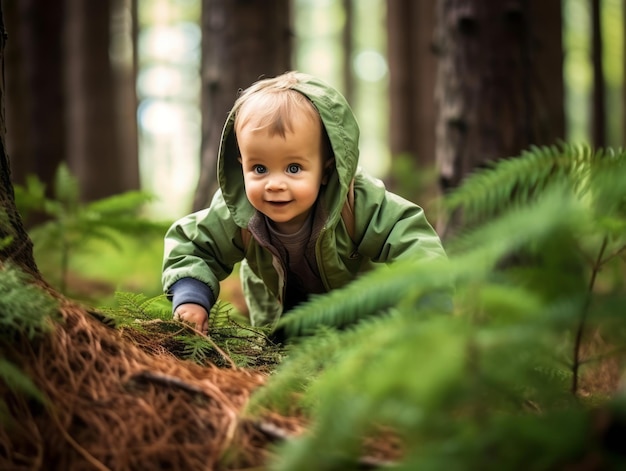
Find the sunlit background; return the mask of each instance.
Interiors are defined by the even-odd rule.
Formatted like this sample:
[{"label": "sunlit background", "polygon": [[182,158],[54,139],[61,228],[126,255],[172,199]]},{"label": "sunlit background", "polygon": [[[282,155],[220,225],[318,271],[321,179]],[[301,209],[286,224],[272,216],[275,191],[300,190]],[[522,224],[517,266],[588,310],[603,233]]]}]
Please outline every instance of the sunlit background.
[{"label": "sunlit background", "polygon": [[[199,109],[200,95],[200,56],[201,32],[200,25],[201,0],[139,0],[139,71],[137,83],[139,101],[138,118],[140,133],[140,161],[142,185],[159,198],[150,211],[160,217],[174,219],[189,211],[199,172],[201,114]],[[387,143],[388,103],[388,67],[386,57],[385,0],[354,0],[354,49],[350,62],[354,75],[354,93],[351,103],[361,127],[361,165],[375,176],[384,177],[389,169],[390,157]],[[295,38],[293,62],[297,70],[319,76],[344,92],[342,36],[346,21],[341,0],[293,0]],[[588,143],[591,109],[589,96],[592,84],[590,61],[589,2],[585,0],[563,0],[564,68],[566,87],[567,140]],[[608,124],[609,130],[608,145],[620,147],[622,119],[617,107],[609,105],[621,101],[623,31],[622,26],[622,2],[618,0],[604,0],[603,4],[605,72],[607,80]]]},{"label": "sunlit background", "polygon": [[[137,82],[139,105],[137,114],[140,132],[139,152],[142,186],[156,195],[159,200],[152,206],[152,212],[166,218],[178,217],[189,211],[199,172],[201,115],[199,109],[200,89],[200,0],[143,0],[138,3],[140,28],[138,52],[140,70]],[[388,82],[388,70],[384,52],[385,48],[384,0],[362,0],[355,3],[355,49],[351,62],[355,76],[353,108],[361,126],[361,164],[374,175],[383,176],[389,165],[389,152],[387,146],[387,104],[385,99]],[[295,48],[294,69],[319,76],[343,92],[341,37],[345,23],[341,2],[333,0],[296,0],[294,6]]]}]

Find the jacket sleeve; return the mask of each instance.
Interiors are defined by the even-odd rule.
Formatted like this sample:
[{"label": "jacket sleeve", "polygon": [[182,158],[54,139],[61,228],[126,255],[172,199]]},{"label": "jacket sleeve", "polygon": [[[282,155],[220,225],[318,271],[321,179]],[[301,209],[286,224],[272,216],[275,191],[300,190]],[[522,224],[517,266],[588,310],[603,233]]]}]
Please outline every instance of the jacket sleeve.
[{"label": "jacket sleeve", "polygon": [[382,182],[378,180],[360,173],[355,180],[355,222],[359,253],[378,263],[390,263],[396,260],[411,257],[424,260],[446,256],[439,236],[428,221],[422,208],[417,205],[386,190]]},{"label": "jacket sleeve", "polygon": [[[165,236],[162,281],[164,291],[169,298],[173,297],[172,286],[189,286],[188,280],[183,283],[176,283],[180,280],[191,279],[201,283],[192,283],[196,289],[189,291],[195,300],[204,287],[211,290],[200,294],[213,302],[219,295],[219,282],[225,278],[232,272],[234,265],[244,258],[241,230],[230,217],[230,213],[219,191],[214,197],[209,208],[186,216],[176,222],[170,227]],[[177,304],[199,301],[182,299],[177,293]]]}]

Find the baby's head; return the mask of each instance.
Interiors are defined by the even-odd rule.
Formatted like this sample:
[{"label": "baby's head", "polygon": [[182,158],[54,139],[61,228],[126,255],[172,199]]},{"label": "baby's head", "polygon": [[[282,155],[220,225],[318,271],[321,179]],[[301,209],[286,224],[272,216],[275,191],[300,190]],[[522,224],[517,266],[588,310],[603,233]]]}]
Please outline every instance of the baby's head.
[{"label": "baby's head", "polygon": [[266,130],[270,136],[277,135],[284,138],[287,132],[293,132],[293,121],[295,116],[304,117],[310,121],[311,125],[319,129],[325,159],[332,158],[332,147],[317,110],[308,98],[291,87],[300,82],[303,75],[297,72],[291,71],[277,77],[261,80],[244,90],[234,104],[235,119],[234,124],[235,134],[239,134],[243,128],[249,128],[257,131]]},{"label": "baby's head", "polygon": [[290,72],[275,78],[259,81],[244,91],[233,107],[235,118],[234,127],[239,149],[247,198],[255,208],[267,216],[282,232],[294,232],[304,223],[316,201],[320,188],[327,180],[333,164],[332,148],[318,111],[307,97],[292,88],[299,80],[299,73]]}]

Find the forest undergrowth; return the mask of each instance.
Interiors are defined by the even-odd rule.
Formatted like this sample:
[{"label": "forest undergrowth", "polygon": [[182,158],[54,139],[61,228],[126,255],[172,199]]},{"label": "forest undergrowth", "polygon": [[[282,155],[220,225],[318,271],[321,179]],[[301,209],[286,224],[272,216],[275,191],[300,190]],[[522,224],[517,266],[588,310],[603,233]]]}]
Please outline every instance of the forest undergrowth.
[{"label": "forest undergrowth", "polygon": [[41,469],[43,462],[61,469],[200,469],[343,470],[388,467],[401,470],[426,469],[594,470],[622,469],[626,464],[621,438],[626,434],[626,397],[622,386],[626,349],[626,187],[626,155],[620,150],[599,150],[563,144],[555,147],[534,148],[474,173],[457,190],[442,200],[442,210],[460,223],[445,244],[449,259],[436,261],[406,260],[365,275],[344,289],[311,299],[279,323],[294,339],[286,346],[272,344],[267,331],[252,328],[229,303],[220,303],[212,311],[210,337],[201,337],[188,326],[174,321],[164,298],[120,291],[113,306],[87,308],[48,287],[30,283],[11,266],[3,263],[0,339],[0,469]]}]

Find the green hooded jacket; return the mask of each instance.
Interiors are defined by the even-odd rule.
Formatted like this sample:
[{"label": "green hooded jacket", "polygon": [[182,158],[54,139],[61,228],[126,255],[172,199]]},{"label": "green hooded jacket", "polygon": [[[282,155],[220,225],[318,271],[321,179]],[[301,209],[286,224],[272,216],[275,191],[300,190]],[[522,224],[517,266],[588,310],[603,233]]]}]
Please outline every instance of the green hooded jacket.
[{"label": "green hooded jacket", "polygon": [[[308,97],[319,112],[333,149],[335,162],[334,170],[327,183],[320,189],[309,247],[314,254],[322,282],[327,291],[340,288],[353,280],[359,273],[372,269],[376,263],[389,263],[404,257],[427,259],[445,256],[440,239],[427,220],[422,208],[386,190],[382,182],[367,175],[358,168],[359,128],[351,108],[340,93],[319,79],[299,73],[300,80],[292,88]],[[224,126],[218,159],[218,178],[220,187],[208,208],[189,215],[174,223],[166,234],[162,279],[165,293],[175,298],[175,306],[184,302],[195,302],[209,309],[219,294],[219,282],[231,274],[236,263],[241,262],[241,278],[252,325],[272,325],[280,318],[285,291],[285,268],[278,251],[269,244],[267,235],[263,230],[263,218],[248,201],[244,189],[244,181],[234,133],[234,112],[231,111]],[[175,283],[188,278],[195,280],[194,287],[203,296],[177,296]]]}]

